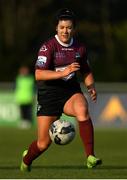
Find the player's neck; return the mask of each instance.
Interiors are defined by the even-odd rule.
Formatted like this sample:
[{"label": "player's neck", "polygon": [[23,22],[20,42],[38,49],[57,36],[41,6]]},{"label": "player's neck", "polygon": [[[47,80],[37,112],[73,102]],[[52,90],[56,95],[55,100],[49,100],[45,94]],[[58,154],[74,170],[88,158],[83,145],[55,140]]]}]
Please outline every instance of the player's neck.
[{"label": "player's neck", "polygon": [[63,43],[59,38],[57,34],[55,36],[56,39],[59,43],[60,44],[65,47],[68,47],[72,45],[73,43],[73,39],[72,37],[69,43]]}]

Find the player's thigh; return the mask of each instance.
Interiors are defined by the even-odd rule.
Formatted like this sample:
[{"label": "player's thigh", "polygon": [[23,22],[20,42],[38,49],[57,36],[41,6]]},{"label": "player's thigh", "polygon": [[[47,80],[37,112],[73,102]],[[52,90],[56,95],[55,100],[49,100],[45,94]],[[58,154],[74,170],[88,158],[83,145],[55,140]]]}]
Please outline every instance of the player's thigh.
[{"label": "player's thigh", "polygon": [[38,142],[42,143],[41,142],[49,143],[50,142],[49,131],[50,126],[52,123],[53,122],[58,118],[55,116],[38,116],[37,118],[38,132]]},{"label": "player's thigh", "polygon": [[75,94],[65,103],[64,108],[64,113],[71,116],[77,116],[75,117],[80,116],[86,116],[88,113],[88,104],[86,99],[82,93],[77,93]]}]

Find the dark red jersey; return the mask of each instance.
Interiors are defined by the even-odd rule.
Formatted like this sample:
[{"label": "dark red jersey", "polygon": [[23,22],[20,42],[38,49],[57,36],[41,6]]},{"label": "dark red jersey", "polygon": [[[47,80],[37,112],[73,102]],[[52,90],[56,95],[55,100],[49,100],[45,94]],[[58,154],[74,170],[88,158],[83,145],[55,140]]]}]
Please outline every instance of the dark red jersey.
[{"label": "dark red jersey", "polygon": [[[72,38],[70,44],[65,44],[63,43],[59,40],[57,35],[55,35],[55,37],[44,43],[40,49],[38,54],[38,58],[35,65],[36,69],[47,70],[63,71],[66,67],[67,66],[76,61],[78,61],[80,64],[80,70],[82,74],[89,73],[90,71],[89,64],[88,66],[87,59],[87,54],[85,46],[77,41],[77,40]],[[65,84],[66,81],[66,84],[70,84],[70,82],[76,82],[76,73],[74,72],[69,75],[65,77],[60,80],[53,80],[49,81],[49,79],[46,84],[50,86],[50,85]],[[41,81],[39,84],[39,88],[41,85]]]}]

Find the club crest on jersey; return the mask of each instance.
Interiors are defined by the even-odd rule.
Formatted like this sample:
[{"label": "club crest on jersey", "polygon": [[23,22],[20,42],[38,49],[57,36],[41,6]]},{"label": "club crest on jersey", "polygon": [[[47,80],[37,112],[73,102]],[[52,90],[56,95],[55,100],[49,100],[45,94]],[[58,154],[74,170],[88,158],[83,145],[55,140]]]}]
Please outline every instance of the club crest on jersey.
[{"label": "club crest on jersey", "polygon": [[81,57],[79,52],[76,52],[75,57],[76,59]]},{"label": "club crest on jersey", "polygon": [[36,64],[38,67],[43,67],[47,60],[47,57],[45,56],[38,56],[38,58]]},{"label": "club crest on jersey", "polygon": [[40,51],[47,51],[47,49],[46,45],[43,45],[40,49]]}]

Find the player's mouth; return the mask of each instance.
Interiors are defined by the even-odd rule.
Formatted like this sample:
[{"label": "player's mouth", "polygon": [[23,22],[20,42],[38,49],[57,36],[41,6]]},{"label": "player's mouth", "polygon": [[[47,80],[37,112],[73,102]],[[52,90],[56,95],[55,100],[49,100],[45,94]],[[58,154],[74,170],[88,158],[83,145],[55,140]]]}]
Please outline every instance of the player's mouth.
[{"label": "player's mouth", "polygon": [[69,36],[67,35],[62,35],[62,38],[66,40],[70,39],[69,38]]}]

